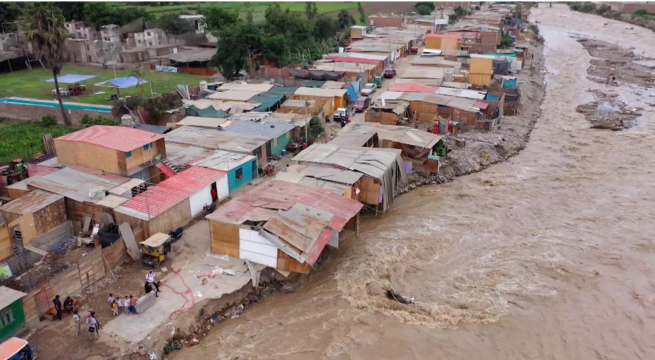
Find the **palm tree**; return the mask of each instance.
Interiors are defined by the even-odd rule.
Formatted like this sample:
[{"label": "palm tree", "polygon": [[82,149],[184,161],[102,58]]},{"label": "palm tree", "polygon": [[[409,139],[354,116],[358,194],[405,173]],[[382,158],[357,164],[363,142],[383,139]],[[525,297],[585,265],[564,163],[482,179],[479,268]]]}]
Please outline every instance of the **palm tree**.
[{"label": "palm tree", "polygon": [[36,55],[40,60],[43,66],[51,70],[54,76],[56,94],[61,110],[65,125],[71,125],[71,122],[64,108],[59,89],[59,85],[57,76],[60,74],[64,61],[65,42],[68,36],[68,33],[65,27],[65,19],[60,8],[54,7],[52,3],[24,3],[27,7],[24,13],[23,22],[26,32],[27,40],[31,42]]}]

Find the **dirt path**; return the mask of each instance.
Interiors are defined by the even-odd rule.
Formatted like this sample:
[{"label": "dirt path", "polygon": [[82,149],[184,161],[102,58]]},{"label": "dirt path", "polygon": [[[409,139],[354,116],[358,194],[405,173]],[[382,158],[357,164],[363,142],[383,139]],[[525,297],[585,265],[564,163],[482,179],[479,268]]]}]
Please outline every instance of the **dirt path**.
[{"label": "dirt path", "polygon": [[[538,20],[546,43],[547,91],[540,118],[525,151],[507,162],[444,185],[425,187],[400,197],[387,215],[366,219],[358,238],[346,241],[338,253],[296,293],[275,295],[234,320],[218,325],[201,345],[173,354],[172,359],[204,358],[221,359],[505,359],[651,359],[654,353],[655,306],[654,255],[655,212],[653,176],[655,116],[646,112],[631,130],[619,132],[594,130],[575,107],[593,100],[592,89],[616,94],[627,103],[647,103],[652,91],[630,84],[609,88],[586,78],[591,56],[570,33],[598,36],[653,58],[655,43],[642,41],[653,34],[644,29],[623,30],[625,26],[599,17],[570,12],[565,4],[535,9],[532,19]],[[416,307],[386,299],[384,287],[416,298]]]}]

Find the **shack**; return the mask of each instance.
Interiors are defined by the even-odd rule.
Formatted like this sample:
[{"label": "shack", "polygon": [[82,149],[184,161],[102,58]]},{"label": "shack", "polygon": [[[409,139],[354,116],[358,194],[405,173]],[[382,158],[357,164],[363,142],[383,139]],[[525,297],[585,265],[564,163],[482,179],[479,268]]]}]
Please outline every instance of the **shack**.
[{"label": "shack", "polygon": [[[209,205],[215,202],[224,200],[229,196],[229,192],[227,172],[203,167],[192,166],[187,169],[179,173],[174,176],[159,183],[158,186],[161,186],[184,191],[191,194],[189,198],[190,211],[192,217],[196,217],[203,212],[204,206]],[[216,192],[216,196],[212,195],[212,190]]]},{"label": "shack", "polygon": [[471,60],[470,65],[470,69],[468,77],[467,82],[481,87],[489,87],[493,78],[493,62],[495,57],[490,55],[472,54],[470,56]]},{"label": "shack", "polygon": [[258,166],[256,157],[249,155],[219,150],[217,150],[194,161],[190,162],[190,165],[208,168],[222,171],[227,173],[228,191],[230,194],[258,177]]},{"label": "shack", "polygon": [[381,103],[376,103],[372,105],[365,114],[365,121],[370,122],[379,123],[385,125],[397,125],[407,120],[410,116],[408,110],[409,102],[403,101],[385,101],[384,105]]},{"label": "shack", "polygon": [[224,132],[256,136],[267,139],[267,153],[271,156],[276,156],[281,154],[282,152],[293,139],[293,131],[296,127],[295,125],[284,123],[272,122],[268,122],[265,120],[256,121],[250,120],[243,120],[241,121],[235,122],[224,128]]},{"label": "shack", "polygon": [[116,223],[121,224],[125,222],[129,223],[133,229],[142,228],[144,238],[148,238],[158,232],[167,233],[172,230],[185,225],[192,219],[190,202],[189,199],[191,194],[186,191],[163,186],[153,186],[144,192],[130,199],[115,209],[115,213]]},{"label": "shack", "polygon": [[461,36],[454,34],[426,34],[425,47],[427,49],[452,50],[459,50],[460,46]]},{"label": "shack", "polygon": [[0,343],[10,338],[18,333],[24,328],[26,323],[22,300],[27,294],[10,288],[5,286],[0,286]]},{"label": "shack", "polygon": [[0,207],[0,212],[4,217],[11,235],[15,239],[22,240],[23,244],[28,245],[31,241],[66,222],[67,218],[64,197],[60,195],[38,190],[34,190],[13,201]]},{"label": "shack", "polygon": [[378,210],[385,212],[393,202],[394,194],[401,186],[407,182],[407,176],[401,156],[401,150],[397,149],[355,148],[327,143],[329,144],[314,144],[303,151],[292,159],[302,165],[309,165],[326,166],[359,172],[365,175],[361,181],[360,201],[375,206]]},{"label": "shack", "polygon": [[294,164],[288,167],[286,171],[279,172],[276,176],[277,180],[285,181],[303,185],[316,187],[331,191],[347,198],[359,201],[360,178],[364,175],[355,171],[344,170],[328,167],[311,166]]},{"label": "shack", "polygon": [[206,217],[209,221],[211,248],[213,252],[251,261],[285,271],[308,273],[315,264],[326,245],[338,246],[340,232],[345,228],[358,231],[358,214],[362,207],[360,203],[324,189],[281,181],[273,180],[258,186],[250,192],[241,194]]},{"label": "shack", "polygon": [[312,100],[318,98],[334,98],[334,108],[331,113],[330,111],[324,115],[328,116],[332,115],[335,109],[344,107],[347,105],[347,101],[346,97],[347,91],[346,89],[326,89],[318,88],[300,87],[295,93],[292,97],[292,99],[308,100]]}]

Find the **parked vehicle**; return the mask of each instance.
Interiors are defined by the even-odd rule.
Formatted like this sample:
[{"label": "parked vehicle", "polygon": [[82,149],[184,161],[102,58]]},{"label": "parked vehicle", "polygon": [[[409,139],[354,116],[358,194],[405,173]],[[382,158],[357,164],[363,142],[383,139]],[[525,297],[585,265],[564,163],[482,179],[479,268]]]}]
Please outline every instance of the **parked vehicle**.
[{"label": "parked vehicle", "polygon": [[366,110],[370,105],[371,100],[370,97],[359,97],[356,101],[354,107],[354,112],[362,112]]},{"label": "parked vehicle", "polygon": [[443,51],[438,49],[424,49],[421,55],[423,57],[434,57],[442,55]]},{"label": "parked vehicle", "polygon": [[410,48],[410,54],[415,55],[418,53],[418,47],[414,46]]},{"label": "parked vehicle", "polygon": [[361,94],[365,96],[369,96],[373,94],[377,88],[377,85],[373,83],[368,83],[362,88],[361,93]]},{"label": "parked vehicle", "polygon": [[36,348],[25,340],[17,337],[13,337],[0,344],[0,360],[37,360],[37,353]]},{"label": "parked vehicle", "polygon": [[385,69],[383,74],[385,78],[393,78],[396,74],[396,73],[395,69],[389,68],[387,69]]},{"label": "parked vehicle", "polygon": [[157,233],[140,243],[141,247],[141,263],[157,268],[161,263],[167,259],[168,255],[171,251],[171,236],[163,233]]},{"label": "parked vehicle", "polygon": [[333,120],[336,122],[349,121],[349,116],[350,114],[347,108],[338,108],[335,112],[333,116]]},{"label": "parked vehicle", "polygon": [[[167,234],[171,237],[172,242],[174,242],[180,239],[183,234],[183,228],[181,227],[176,228],[178,229],[172,230]],[[214,208],[215,210],[215,205]]]}]

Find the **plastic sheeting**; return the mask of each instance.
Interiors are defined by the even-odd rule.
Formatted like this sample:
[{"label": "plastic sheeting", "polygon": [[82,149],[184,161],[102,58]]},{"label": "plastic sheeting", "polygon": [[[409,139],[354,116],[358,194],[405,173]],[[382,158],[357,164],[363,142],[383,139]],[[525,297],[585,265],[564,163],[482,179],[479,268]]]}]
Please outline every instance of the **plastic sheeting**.
[{"label": "plastic sheeting", "polygon": [[120,78],[117,78],[99,83],[97,85],[101,86],[105,85],[109,85],[114,86],[120,88],[127,88],[147,83],[147,81],[133,75],[132,75]]},{"label": "plastic sheeting", "polygon": [[[73,84],[85,81],[89,79],[97,77],[94,75],[86,75],[72,74],[68,74],[58,77],[57,80],[58,82],[64,84]],[[46,80],[46,82],[53,83],[55,82],[53,77],[50,79]]]},{"label": "plastic sheeting", "polygon": [[508,75],[511,67],[511,61],[509,60],[493,60],[493,68],[494,74],[499,75]]},{"label": "plastic sheeting", "polygon": [[255,108],[251,111],[258,112],[273,111],[277,104],[281,103],[285,96],[281,95],[266,93],[262,93],[250,99],[248,102],[252,102],[261,103],[258,107]]},{"label": "plastic sheeting", "polygon": [[357,93],[354,88],[351,82],[345,88],[347,91],[348,96],[349,96],[352,101],[356,100],[358,98]]},{"label": "plastic sheeting", "polygon": [[202,109],[198,108],[192,105],[186,109],[187,116],[209,117],[212,118],[229,118],[230,114],[221,110],[217,110],[211,106],[207,107],[206,109]]}]

